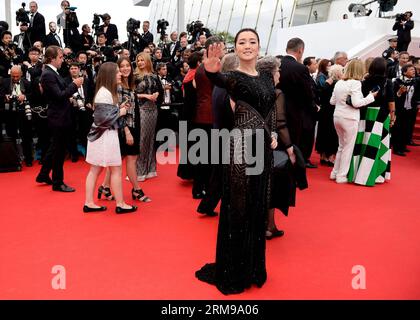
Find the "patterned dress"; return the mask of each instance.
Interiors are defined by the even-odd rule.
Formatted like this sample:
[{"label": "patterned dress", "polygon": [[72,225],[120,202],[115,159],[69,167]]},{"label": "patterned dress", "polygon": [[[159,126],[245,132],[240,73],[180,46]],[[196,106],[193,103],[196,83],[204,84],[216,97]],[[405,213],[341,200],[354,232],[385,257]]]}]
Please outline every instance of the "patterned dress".
[{"label": "patterned dress", "polygon": [[[153,177],[157,175],[156,170],[156,157],[155,142],[156,128],[158,113],[157,104],[147,99],[139,99],[140,123],[140,151],[137,163],[137,175],[139,181],[144,181],[145,179]],[[156,75],[150,74],[137,79],[136,94],[152,94],[159,91],[158,82],[159,81]]]},{"label": "patterned dress", "polygon": [[[257,76],[251,76],[238,71],[234,71],[226,74],[214,73],[207,73],[210,79],[219,87],[226,88],[230,96],[236,103],[234,114],[234,126],[231,133],[230,148],[230,165],[224,165],[222,202],[220,213],[216,253],[216,262],[205,265],[195,273],[199,280],[215,285],[224,294],[233,294],[242,292],[253,284],[260,287],[265,283],[267,277],[265,259],[265,235],[267,214],[270,198],[270,171],[272,163],[271,134],[275,127],[275,94],[272,73],[262,73]],[[263,170],[258,174],[248,174],[247,169],[254,166],[236,160],[255,152],[256,142],[261,133],[264,138],[259,142],[263,152],[257,154],[256,160]],[[251,147],[240,138],[244,137],[254,139]]]},{"label": "patterned dress", "polygon": [[362,84],[362,91],[365,96],[368,93],[378,84],[381,88],[374,102],[365,108],[361,109],[359,127],[354,149],[347,181],[366,186],[373,186],[377,183],[382,183],[391,178],[390,170],[391,166],[390,133],[390,116],[388,107],[388,103],[394,101],[392,82],[380,77],[372,77],[365,80]]}]

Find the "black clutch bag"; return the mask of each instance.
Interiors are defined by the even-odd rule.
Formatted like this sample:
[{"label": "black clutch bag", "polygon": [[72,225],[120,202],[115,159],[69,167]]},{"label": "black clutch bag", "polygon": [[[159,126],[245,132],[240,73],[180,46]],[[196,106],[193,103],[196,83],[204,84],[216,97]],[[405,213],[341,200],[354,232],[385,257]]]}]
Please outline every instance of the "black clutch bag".
[{"label": "black clutch bag", "polygon": [[347,95],[346,102],[346,104],[352,107],[353,107],[351,97],[351,95]]},{"label": "black clutch bag", "polygon": [[277,171],[286,169],[289,161],[289,157],[286,151],[282,150],[274,150],[273,153],[273,170]]}]

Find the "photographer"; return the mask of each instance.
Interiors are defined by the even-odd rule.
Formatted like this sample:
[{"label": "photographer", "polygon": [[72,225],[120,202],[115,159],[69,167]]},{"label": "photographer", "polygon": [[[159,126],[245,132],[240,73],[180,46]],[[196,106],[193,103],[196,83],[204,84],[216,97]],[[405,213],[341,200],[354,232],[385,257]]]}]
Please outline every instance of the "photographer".
[{"label": "photographer", "polygon": [[147,44],[152,43],[153,43],[154,38],[152,32],[151,34],[149,30],[150,26],[150,22],[148,21],[144,21],[142,26],[143,30],[143,34],[141,34],[141,37]]},{"label": "photographer", "polygon": [[100,31],[97,35],[97,44],[92,47],[90,51],[87,52],[96,58],[101,60],[102,62],[113,61],[115,60],[115,57],[114,52],[112,46],[108,46],[107,44],[108,40],[105,33],[101,32]]},{"label": "photographer", "polygon": [[410,134],[414,125],[412,121],[414,117],[413,114],[417,113],[417,110],[420,105],[420,83],[415,80],[416,68],[411,64],[407,64],[402,67],[402,76],[396,79],[394,83],[395,102],[396,110],[396,119],[392,131],[392,138],[391,140],[393,148],[393,153],[400,156],[406,156],[405,152],[407,152],[407,145],[409,145],[411,139]]},{"label": "photographer", "polygon": [[103,22],[104,24],[99,27],[99,32],[103,32],[105,35],[107,40],[106,45],[109,46],[112,44],[113,40],[117,39],[118,40],[119,39],[117,26],[113,24],[110,23],[111,17],[108,13],[106,13],[102,15]]},{"label": "photographer", "polygon": [[12,33],[9,31],[4,31],[1,33],[0,52],[0,77],[8,77],[11,67],[18,64],[22,61],[22,52],[17,46],[13,44],[12,39]]},{"label": "photographer", "polygon": [[28,23],[24,22],[20,22],[20,34],[14,36],[13,41],[26,57],[27,57],[28,51],[31,46],[31,44],[28,32]]},{"label": "photographer", "polygon": [[89,25],[88,24],[84,24],[82,27],[82,33],[80,38],[80,42],[82,47],[82,50],[88,50],[93,46],[94,42],[94,40],[90,33],[91,33],[91,29]]},{"label": "photographer", "polygon": [[61,1],[61,7],[63,11],[60,15],[57,16],[57,25],[63,29],[64,41],[66,47],[69,47],[75,52],[79,51],[81,47],[80,38],[80,34],[78,30],[79,24],[77,16],[75,10],[74,12],[75,7],[70,7],[69,1]]},{"label": "photographer", "polygon": [[32,154],[32,114],[29,102],[31,91],[30,83],[26,79],[22,78],[22,71],[20,66],[12,66],[11,71],[10,78],[3,79],[0,90],[0,99],[4,102],[6,134],[16,140],[19,136],[22,140],[22,145],[25,162],[28,167],[32,166],[33,157]]},{"label": "photographer", "polygon": [[197,20],[198,21],[194,21],[187,25],[187,29],[190,36],[189,37],[188,43],[190,44],[194,44],[195,42],[200,40],[200,35],[205,35],[206,39],[212,36],[210,31],[209,29],[204,27],[203,23],[201,21]]},{"label": "photographer", "polygon": [[29,18],[29,27],[28,31],[30,35],[30,42],[32,46],[36,41],[38,41],[45,42],[46,30],[45,23],[45,19],[43,15],[38,12],[38,6],[36,2],[32,0],[29,4],[30,9]]},{"label": "photographer", "polygon": [[90,82],[82,73],[79,63],[75,62],[70,64],[70,76],[64,81],[69,85],[76,79],[80,77],[84,78],[83,84],[70,98],[70,102],[73,107],[71,111],[72,122],[72,126],[70,130],[70,151],[72,162],[76,162],[79,156],[77,147],[78,141],[86,150],[87,144],[87,136],[93,121],[93,112],[92,108],[93,88],[90,83]]},{"label": "photographer", "polygon": [[396,18],[396,21],[393,27],[393,31],[397,31],[398,41],[397,47],[397,51],[401,52],[402,51],[407,51],[410,43],[411,41],[411,31],[414,27],[414,23],[411,19],[412,15],[412,11],[408,11],[403,14],[398,14]]}]

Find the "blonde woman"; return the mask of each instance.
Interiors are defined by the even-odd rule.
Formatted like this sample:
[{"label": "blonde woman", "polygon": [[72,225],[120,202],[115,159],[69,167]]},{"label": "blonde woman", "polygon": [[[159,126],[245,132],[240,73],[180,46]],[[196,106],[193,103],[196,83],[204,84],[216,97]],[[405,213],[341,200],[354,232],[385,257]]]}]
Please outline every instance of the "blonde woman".
[{"label": "blonde woman", "polygon": [[[334,125],[338,136],[339,142],[338,150],[336,156],[334,167],[330,175],[330,179],[334,180],[338,183],[347,183],[347,176],[349,169],[353,150],[357,134],[360,117],[360,111],[358,109],[371,103],[375,100],[377,92],[371,92],[364,98],[361,89],[361,81],[365,74],[365,64],[359,59],[353,59],[347,65],[345,69],[344,75],[342,80],[338,81],[334,88],[330,103],[335,106],[334,117]],[[348,104],[348,96],[351,96],[351,105]]]},{"label": "blonde woman", "polygon": [[154,147],[155,137],[155,130],[157,121],[158,111],[156,102],[157,102],[159,95],[159,81],[156,75],[153,74],[153,65],[149,54],[143,52],[137,55],[136,60],[137,67],[135,71],[136,89],[137,97],[139,102],[140,118],[140,152],[137,161],[137,180],[142,181],[157,176],[156,169],[156,155]]}]

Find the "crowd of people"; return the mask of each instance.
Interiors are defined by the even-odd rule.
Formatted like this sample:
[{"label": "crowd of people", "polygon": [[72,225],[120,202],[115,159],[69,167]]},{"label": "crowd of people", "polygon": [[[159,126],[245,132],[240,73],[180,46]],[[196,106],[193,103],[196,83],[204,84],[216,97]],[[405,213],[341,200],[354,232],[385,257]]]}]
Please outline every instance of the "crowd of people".
[{"label": "crowd of people", "polygon": [[[307,189],[306,169],[316,169],[317,165],[311,161],[313,149],[320,155],[320,164],[331,167],[330,178],[340,184],[350,182],[370,186],[390,180],[391,146],[395,155],[406,156],[409,146],[417,146],[412,139],[420,98],[420,60],[404,50],[398,52],[395,37],[389,40],[390,46],[381,57],[373,57],[363,61],[357,58],[349,60],[345,52],[337,52],[329,59],[304,55],[305,45],[303,39],[293,38],[287,42],[286,55],[259,57],[260,42],[258,33],[252,29],[242,29],[236,35],[234,42],[235,52],[228,54],[223,39],[204,32],[189,43],[187,33],[171,32],[169,41],[158,47],[154,44],[149,22],[143,22],[143,33],[137,35],[138,54],[118,42],[118,28],[110,22],[111,18],[107,13],[102,16],[104,24],[98,27],[95,44],[88,24],[83,25],[80,34],[78,20],[68,1],[62,1],[62,13],[49,26],[50,34],[45,33],[45,18],[39,13],[36,2],[31,1],[29,22],[20,22],[20,34],[13,39],[10,31],[1,32],[0,61],[0,116],[7,136],[22,139],[23,157],[27,166],[32,166],[35,154],[43,165],[35,181],[52,185],[53,191],[72,192],[76,190],[65,184],[63,166],[67,150],[73,162],[83,155],[90,168],[86,181],[84,212],[105,211],[107,207],[95,204],[95,192],[98,199],[115,200],[117,214],[136,212],[138,206],[126,204],[123,197],[122,166],[124,158],[133,201],[151,202],[138,183],[157,176],[156,153],[156,132],[163,128],[177,129],[179,120],[187,121],[188,130],[199,129],[208,134],[207,151],[213,142],[210,138],[212,129],[235,131],[228,142],[219,146],[233,156],[228,163],[213,164],[209,159],[194,164],[189,158],[179,165],[177,174],[181,179],[193,180],[192,197],[201,200],[197,212],[214,218],[217,205],[221,200],[216,262],[207,264],[195,274],[199,279],[215,285],[224,294],[239,293],[253,284],[261,287],[266,280],[265,259],[265,240],[283,236],[284,231],[277,229],[274,218],[274,208],[286,214],[295,203],[296,188]],[[236,155],[245,156],[249,151],[241,139],[246,132],[251,132],[251,141],[258,141],[258,132],[263,132],[263,152],[258,156],[263,167],[258,175],[247,175],[248,164],[234,162]],[[97,181],[104,167],[106,172],[98,188]],[[57,26],[63,30],[63,42],[57,32]],[[182,106],[177,113],[173,112],[175,106]]]}]

